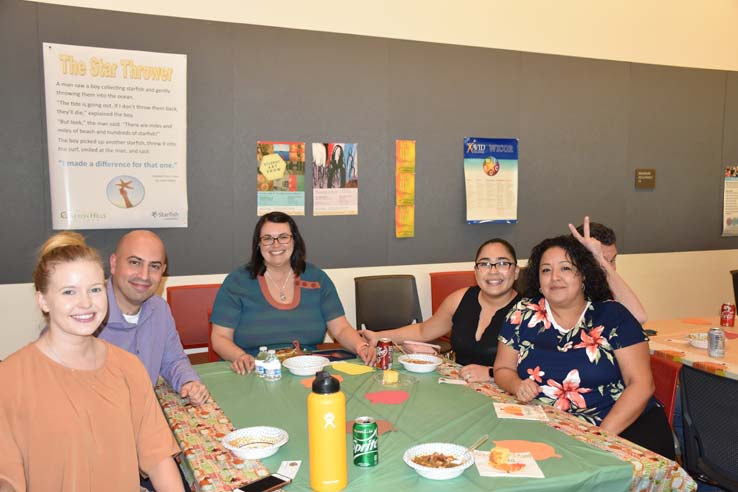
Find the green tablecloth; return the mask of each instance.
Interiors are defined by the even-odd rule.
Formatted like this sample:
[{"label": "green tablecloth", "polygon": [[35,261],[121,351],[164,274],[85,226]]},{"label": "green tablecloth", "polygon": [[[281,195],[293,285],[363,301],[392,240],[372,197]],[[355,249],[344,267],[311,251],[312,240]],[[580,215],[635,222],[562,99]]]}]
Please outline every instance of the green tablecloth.
[{"label": "green tablecloth", "polygon": [[[440,491],[462,490],[568,491],[625,491],[630,489],[634,467],[609,453],[572,438],[541,422],[498,419],[495,415],[491,399],[465,386],[438,384],[438,373],[412,374],[400,370],[401,374],[414,378],[417,382],[402,389],[409,393],[410,398],[400,405],[372,404],[364,395],[369,392],[387,390],[376,379],[375,373],[357,376],[343,375],[342,391],[347,395],[347,420],[366,415],[391,422],[396,430],[379,437],[379,466],[365,469],[354,466],[351,460],[351,435],[347,436],[348,471],[349,479],[347,491],[407,490]],[[274,473],[282,460],[302,460],[300,472],[287,491],[310,491],[307,434],[306,404],[309,391],[300,383],[304,378],[285,373],[280,381],[268,382],[253,375],[240,376],[232,372],[225,362],[195,366],[213,396],[236,428],[259,425],[270,425],[286,429],[291,439],[276,455],[262,461]],[[474,465],[466,470],[461,477],[448,481],[432,481],[419,476],[403,462],[402,455],[407,448],[423,442],[452,442],[468,446],[483,434],[489,434],[490,440],[480,448],[489,451],[493,440],[515,439],[542,442],[552,445],[561,457],[538,461],[545,479],[480,477]]]}]

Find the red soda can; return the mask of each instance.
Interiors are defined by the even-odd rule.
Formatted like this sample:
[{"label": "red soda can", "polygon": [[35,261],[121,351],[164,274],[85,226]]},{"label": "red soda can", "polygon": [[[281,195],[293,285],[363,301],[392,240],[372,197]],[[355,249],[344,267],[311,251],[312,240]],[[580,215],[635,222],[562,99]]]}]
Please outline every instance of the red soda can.
[{"label": "red soda can", "polygon": [[392,340],[388,338],[379,338],[376,349],[376,368],[383,370],[392,369],[393,355],[393,347]]},{"label": "red soda can", "polygon": [[736,306],[729,302],[725,302],[727,303],[722,304],[720,318],[720,325],[724,327],[733,327],[735,323],[736,311]]}]

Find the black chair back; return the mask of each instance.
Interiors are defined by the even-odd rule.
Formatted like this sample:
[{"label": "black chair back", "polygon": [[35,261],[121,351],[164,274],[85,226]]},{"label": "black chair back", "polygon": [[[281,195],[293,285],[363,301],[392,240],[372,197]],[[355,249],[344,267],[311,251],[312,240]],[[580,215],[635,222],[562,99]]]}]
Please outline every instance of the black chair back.
[{"label": "black chair back", "polygon": [[738,421],[736,417],[738,410],[738,381],[699,370],[683,364],[680,375],[680,393],[682,398],[685,447],[683,451],[684,466],[687,471],[696,476],[702,475],[715,482],[722,488],[734,492],[738,492]]},{"label": "black chair back", "polygon": [[415,277],[411,275],[380,275],[376,276],[355,277],[355,290],[357,329],[364,327],[369,330],[378,331],[397,328],[415,322],[423,322],[422,317]]}]

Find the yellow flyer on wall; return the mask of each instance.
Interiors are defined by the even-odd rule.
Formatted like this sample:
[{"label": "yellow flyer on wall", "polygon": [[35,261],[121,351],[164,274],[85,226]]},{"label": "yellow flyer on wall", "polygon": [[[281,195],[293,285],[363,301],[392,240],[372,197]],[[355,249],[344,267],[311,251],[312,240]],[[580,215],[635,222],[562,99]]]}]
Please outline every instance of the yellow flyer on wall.
[{"label": "yellow flyer on wall", "polygon": [[280,211],[293,215],[304,215],[304,200],[305,142],[257,141],[257,215],[260,216],[273,211]]}]

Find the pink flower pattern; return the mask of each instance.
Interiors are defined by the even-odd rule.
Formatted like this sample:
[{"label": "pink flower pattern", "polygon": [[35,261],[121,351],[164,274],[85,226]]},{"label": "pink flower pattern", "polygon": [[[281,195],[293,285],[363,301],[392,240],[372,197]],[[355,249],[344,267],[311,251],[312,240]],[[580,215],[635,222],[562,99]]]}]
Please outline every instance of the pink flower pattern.
[{"label": "pink flower pattern", "polygon": [[529,303],[526,307],[530,309],[533,313],[527,327],[531,328],[535,327],[538,323],[542,321],[544,325],[544,329],[548,329],[551,327],[551,323],[548,317],[545,305],[545,299],[542,297],[538,303],[538,304],[533,303]]},{"label": "pink flower pattern", "polygon": [[544,394],[550,398],[556,400],[554,406],[563,411],[568,411],[571,407],[572,402],[578,409],[587,408],[586,403],[582,394],[591,393],[592,389],[579,387],[581,381],[578,369],[573,369],[567,375],[561,385],[552,379],[547,380],[547,385],[540,387]]},{"label": "pink flower pattern", "polygon": [[573,347],[574,349],[585,348],[589,361],[593,363],[599,360],[599,355],[600,347],[606,348],[610,348],[610,344],[606,338],[602,337],[602,333],[604,329],[604,325],[600,325],[595,328],[591,329],[588,334],[584,329],[580,333],[582,342],[581,342]]},{"label": "pink flower pattern", "polygon": [[537,366],[533,369],[529,368],[528,367],[527,372],[529,375],[529,379],[531,379],[539,383],[542,383],[542,378],[545,374],[545,372],[540,369],[540,366]]}]

